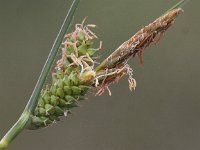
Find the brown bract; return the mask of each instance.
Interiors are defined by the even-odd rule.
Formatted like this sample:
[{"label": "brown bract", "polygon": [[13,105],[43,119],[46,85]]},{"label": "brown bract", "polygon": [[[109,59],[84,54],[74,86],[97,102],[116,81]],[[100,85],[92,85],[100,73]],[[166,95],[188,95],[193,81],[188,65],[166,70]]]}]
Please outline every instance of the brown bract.
[{"label": "brown bract", "polygon": [[[151,23],[149,25],[145,26],[134,35],[128,40],[126,41],[120,46],[96,68],[97,75],[98,73],[98,72],[102,75],[104,71],[104,77],[105,79],[100,82],[99,82],[97,86],[98,90],[97,94],[102,93],[102,90],[103,92],[105,88],[107,88],[109,84],[115,81],[118,81],[122,76],[120,72],[119,74],[119,70],[121,70],[121,68],[127,67],[127,62],[130,58],[135,56],[137,54],[139,58],[141,64],[143,64],[142,56],[142,52],[144,48],[148,47],[151,43],[155,43],[156,44],[161,38],[165,32],[174,22],[176,18],[179,14],[183,12],[183,8],[178,8],[169,11]],[[110,80],[110,76],[108,76],[108,72],[110,69],[115,70],[113,74],[112,75],[112,80]],[[132,82],[131,81],[132,85],[131,86],[129,81],[129,85],[130,89],[135,89],[136,84]],[[129,74],[129,80],[130,80],[130,69],[125,69],[127,70],[122,72],[124,72],[123,76],[125,74]],[[131,80],[133,81],[133,79],[131,76]],[[97,76],[97,80],[99,77]],[[131,75],[132,77],[132,72]]]}]

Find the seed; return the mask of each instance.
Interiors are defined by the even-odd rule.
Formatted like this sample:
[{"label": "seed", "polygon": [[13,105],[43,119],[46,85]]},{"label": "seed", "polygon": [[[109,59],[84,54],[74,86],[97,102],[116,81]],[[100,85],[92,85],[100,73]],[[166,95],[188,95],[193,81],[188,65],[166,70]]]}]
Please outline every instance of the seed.
[{"label": "seed", "polygon": [[81,30],[78,34],[78,38],[82,41],[85,40],[85,35]]},{"label": "seed", "polygon": [[45,111],[50,114],[53,114],[54,112],[54,107],[52,106],[53,105],[47,104],[45,106]]},{"label": "seed", "polygon": [[39,114],[41,115],[45,115],[46,114],[46,110],[43,108],[41,107],[37,110],[39,110]]},{"label": "seed", "polygon": [[76,86],[72,86],[71,88],[73,92],[74,95],[79,95],[81,92],[81,88],[80,88]]},{"label": "seed", "polygon": [[32,118],[32,122],[37,125],[40,126],[42,123],[43,125],[43,120],[40,118],[36,116],[33,116]]},{"label": "seed", "polygon": [[62,116],[64,113],[64,112],[60,107],[56,106],[55,107],[55,111],[56,115]]},{"label": "seed", "polygon": [[75,102],[77,100],[75,98],[69,95],[66,95],[65,98],[67,102]]},{"label": "seed", "polygon": [[68,86],[64,86],[64,91],[67,95],[71,95],[72,93],[72,89]]},{"label": "seed", "polygon": [[56,92],[56,95],[60,97],[60,98],[64,98],[65,95],[63,89],[62,88],[58,88]]},{"label": "seed", "polygon": [[55,106],[58,105],[59,101],[58,103],[58,97],[54,96],[53,94],[51,97],[51,105]]}]

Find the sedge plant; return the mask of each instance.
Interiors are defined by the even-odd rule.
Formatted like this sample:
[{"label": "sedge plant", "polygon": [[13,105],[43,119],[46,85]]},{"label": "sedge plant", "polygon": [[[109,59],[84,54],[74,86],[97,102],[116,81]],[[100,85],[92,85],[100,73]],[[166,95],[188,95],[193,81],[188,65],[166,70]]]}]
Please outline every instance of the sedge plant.
[{"label": "sedge plant", "polygon": [[[97,95],[100,95],[107,90],[111,96],[111,92],[108,86],[112,83],[118,82],[123,76],[128,75],[128,81],[130,90],[134,90],[136,87],[136,82],[133,76],[133,71],[127,62],[133,57],[138,56],[140,63],[143,64],[142,54],[144,49],[152,43],[157,43],[162,37],[168,28],[172,26],[177,16],[183,12],[183,9],[179,7],[187,1],[182,0],[154,21],[140,30],[128,40],[121,45],[103,61],[98,65],[96,65],[98,61],[97,54],[102,45],[101,40],[99,43],[99,47],[94,47],[93,42],[98,39],[96,35],[92,30],[96,26],[92,24],[85,25],[85,18],[81,24],[76,24],[74,30],[70,33],[66,33],[79,2],[79,0],[74,0],[66,17],[58,35],[55,41],[45,64],[31,96],[22,114],[19,119],[7,133],[0,142],[0,150],[5,149],[9,144],[23,129],[29,129],[34,130],[48,126],[59,121],[61,117],[70,114],[73,108],[78,106],[78,102],[85,99],[88,91],[91,91]],[[56,61],[56,65],[51,69],[58,51],[60,49],[62,54],[60,59]],[[44,86],[46,79],[51,74],[52,80],[48,85]]]}]

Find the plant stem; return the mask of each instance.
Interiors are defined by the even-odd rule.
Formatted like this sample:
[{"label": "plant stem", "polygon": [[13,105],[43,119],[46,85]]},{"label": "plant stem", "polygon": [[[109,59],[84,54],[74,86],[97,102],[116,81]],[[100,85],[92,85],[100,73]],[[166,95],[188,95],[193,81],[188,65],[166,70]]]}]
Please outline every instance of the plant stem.
[{"label": "plant stem", "polygon": [[6,134],[2,139],[0,142],[0,150],[2,150],[6,148],[12,140],[14,140],[17,135],[24,129],[28,121],[38,102],[38,99],[44,83],[45,83],[47,77],[51,69],[51,67],[54,61],[60,46],[65,34],[67,31],[69,27],[76,9],[80,1],[81,0],[74,0],[66,16],[59,32],[52,47],[48,57],[44,66],[42,70],[38,80],[30,98],[24,110],[19,119],[13,126]]},{"label": "plant stem", "polygon": [[167,11],[167,12],[177,8],[180,7],[181,7],[186,4],[186,3],[190,1],[191,0],[182,0],[180,1],[173,6],[168,10]]}]

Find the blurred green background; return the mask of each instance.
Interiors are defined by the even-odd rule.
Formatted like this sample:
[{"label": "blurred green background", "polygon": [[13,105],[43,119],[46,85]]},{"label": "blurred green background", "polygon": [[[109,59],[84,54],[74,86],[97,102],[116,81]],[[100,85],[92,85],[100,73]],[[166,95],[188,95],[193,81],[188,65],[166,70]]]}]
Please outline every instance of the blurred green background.
[{"label": "blurred green background", "polygon": [[[156,46],[152,45],[144,51],[144,67],[140,66],[136,57],[130,63],[134,70],[134,76],[137,81],[137,87],[135,92],[129,92],[128,85],[126,79],[121,80],[117,85],[111,86],[112,96],[108,96],[108,93],[104,93],[102,97],[96,97],[90,94],[89,99],[81,103],[81,107],[74,109],[73,114],[66,119],[50,127],[44,129],[33,131],[26,130],[19,135],[8,148],[8,150],[36,150],[40,150],[44,149],[53,150],[129,150],[133,149],[138,150],[196,150],[200,149],[200,96],[199,92],[200,82],[200,63],[199,38],[200,30],[199,11],[200,1],[190,1],[185,7],[184,5],[185,13],[180,16],[174,26],[168,30],[163,39]],[[0,137],[2,137],[18,118],[27,102],[37,80],[50,49],[72,0],[0,0],[0,115]],[[103,40],[103,45],[102,58],[104,58],[139,29],[159,16],[179,0],[106,0],[82,0],[74,18],[72,28],[75,23],[80,23],[85,16],[88,16],[87,23],[93,23],[98,25],[98,29],[95,30],[100,39]]]}]

